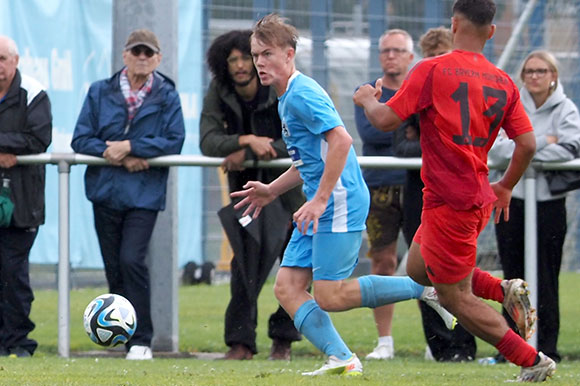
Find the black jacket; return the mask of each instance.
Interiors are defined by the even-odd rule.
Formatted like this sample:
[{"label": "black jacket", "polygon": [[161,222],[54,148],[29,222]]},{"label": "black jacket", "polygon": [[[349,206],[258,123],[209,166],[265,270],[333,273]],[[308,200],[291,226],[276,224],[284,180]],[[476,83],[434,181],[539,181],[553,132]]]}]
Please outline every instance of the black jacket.
[{"label": "black jacket", "polygon": [[[39,83],[30,77],[24,76],[17,70],[13,81],[8,92],[0,105],[0,152],[21,155],[41,153],[46,151],[51,142],[52,130],[52,123],[51,106],[48,96]],[[37,227],[45,222],[45,165],[39,164],[33,165],[17,165],[8,169],[0,169],[0,176],[10,177],[11,198],[15,205],[11,226],[22,228]]]},{"label": "black jacket", "polygon": [[[225,157],[241,148],[238,142],[239,135],[250,134],[265,136],[275,139],[272,144],[279,158],[289,158],[281,132],[281,124],[277,109],[278,101],[273,88],[260,86],[257,106],[250,119],[251,128],[244,128],[242,110],[234,89],[228,85],[223,85],[214,79],[210,85],[204,100],[200,124],[200,148],[204,155],[214,157]],[[245,183],[250,180],[258,180],[265,183],[270,183],[287,169],[265,169],[248,168],[243,171],[228,171],[228,179],[230,191],[242,190]],[[281,196],[282,203],[286,209],[292,213],[298,209],[304,201],[304,197],[301,191],[301,187],[297,187]],[[258,159],[250,148],[246,147],[246,160]]]}]

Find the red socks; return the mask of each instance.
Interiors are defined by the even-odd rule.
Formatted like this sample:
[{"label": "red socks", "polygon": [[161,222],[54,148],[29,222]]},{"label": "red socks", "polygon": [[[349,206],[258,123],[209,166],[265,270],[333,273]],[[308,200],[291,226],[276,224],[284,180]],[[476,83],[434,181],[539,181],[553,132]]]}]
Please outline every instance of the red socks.
[{"label": "red socks", "polygon": [[533,366],[538,353],[535,348],[530,345],[512,330],[510,328],[499,343],[495,346],[502,355],[509,361],[519,366],[526,367]]},{"label": "red socks", "polygon": [[476,267],[473,271],[472,280],[472,291],[475,296],[485,299],[493,300],[502,303],[504,299],[503,291],[501,285],[502,279],[497,278],[493,276],[487,272],[483,271]]}]

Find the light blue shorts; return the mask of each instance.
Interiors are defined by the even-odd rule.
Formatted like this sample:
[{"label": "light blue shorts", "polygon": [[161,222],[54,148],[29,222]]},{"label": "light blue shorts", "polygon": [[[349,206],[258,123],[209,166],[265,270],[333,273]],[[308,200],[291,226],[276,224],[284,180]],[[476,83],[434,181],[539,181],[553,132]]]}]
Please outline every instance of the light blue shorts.
[{"label": "light blue shorts", "polygon": [[285,251],[281,266],[286,267],[291,267],[312,268],[313,280],[332,280],[334,281],[346,279],[351,275],[358,262],[358,255],[362,240],[362,232],[358,231],[342,233],[317,233],[313,235],[303,235],[295,228]]}]

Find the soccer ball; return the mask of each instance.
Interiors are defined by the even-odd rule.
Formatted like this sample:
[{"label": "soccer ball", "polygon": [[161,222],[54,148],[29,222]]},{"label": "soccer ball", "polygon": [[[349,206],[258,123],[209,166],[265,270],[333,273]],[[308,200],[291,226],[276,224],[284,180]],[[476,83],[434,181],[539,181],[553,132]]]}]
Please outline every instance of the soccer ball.
[{"label": "soccer ball", "polygon": [[116,294],[104,294],[97,297],[89,303],[85,310],[83,319],[85,331],[92,341],[102,346],[110,347],[127,343],[133,335],[137,326],[136,314],[132,305],[127,299],[120,295]]}]

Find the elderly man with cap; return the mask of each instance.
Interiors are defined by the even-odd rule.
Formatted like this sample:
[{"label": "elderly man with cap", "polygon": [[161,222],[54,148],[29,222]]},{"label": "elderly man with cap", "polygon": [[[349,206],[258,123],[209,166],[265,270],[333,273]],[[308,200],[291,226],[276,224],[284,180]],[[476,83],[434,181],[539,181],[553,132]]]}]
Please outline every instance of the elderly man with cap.
[{"label": "elderly man with cap", "polygon": [[156,71],[162,57],[157,37],[150,30],[140,29],[130,33],[123,52],[124,67],[110,78],[95,82],[90,87],[76,125],[71,145],[75,152],[102,157],[108,161],[108,166],[88,166],[85,175],[86,196],[93,204],[94,220],[110,292],[122,295],[132,303],[136,311],[138,323],[136,332],[127,345],[127,359],[134,360],[152,359],[151,342],[153,334],[150,307],[149,270],[144,260],[158,213],[165,208],[165,203],[168,168],[149,168],[148,158],[180,153],[185,135],[184,125],[179,96],[171,79]]}]

